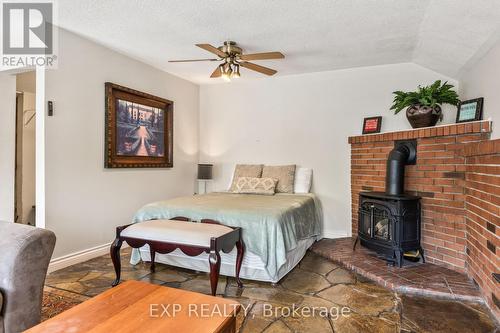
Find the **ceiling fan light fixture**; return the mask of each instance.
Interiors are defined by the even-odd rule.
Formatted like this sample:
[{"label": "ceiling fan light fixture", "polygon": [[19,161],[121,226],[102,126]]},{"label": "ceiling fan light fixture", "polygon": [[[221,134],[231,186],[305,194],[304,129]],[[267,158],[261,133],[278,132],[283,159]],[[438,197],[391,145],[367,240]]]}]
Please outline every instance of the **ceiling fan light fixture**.
[{"label": "ceiling fan light fixture", "polygon": [[231,73],[231,78],[240,78],[240,66],[237,64],[234,65],[235,68],[232,74]]},{"label": "ceiling fan light fixture", "polygon": [[221,76],[224,80],[229,82],[232,76],[233,71],[232,68],[231,64],[227,63],[222,67],[222,74]]},{"label": "ceiling fan light fixture", "polygon": [[247,54],[243,54],[243,50],[233,41],[226,41],[221,47],[215,47],[210,44],[195,44],[196,46],[217,56],[217,58],[184,60],[169,60],[169,62],[180,62],[217,61],[223,61],[215,69],[210,76],[212,78],[217,78],[221,77],[228,82],[232,78],[240,78],[240,66],[253,71],[266,75],[271,76],[277,73],[276,70],[260,65],[248,61],[256,60],[282,59],[286,57],[280,52],[270,52]]}]

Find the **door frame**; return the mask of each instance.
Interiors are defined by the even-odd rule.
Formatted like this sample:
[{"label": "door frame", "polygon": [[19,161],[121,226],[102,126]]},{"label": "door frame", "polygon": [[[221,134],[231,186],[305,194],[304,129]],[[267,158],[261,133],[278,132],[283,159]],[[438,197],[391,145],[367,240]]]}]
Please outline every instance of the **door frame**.
[{"label": "door frame", "polygon": [[[35,145],[36,152],[35,165],[35,172],[36,176],[35,185],[36,188],[35,193],[36,198],[35,200],[36,210],[35,214],[36,218],[36,227],[42,228],[46,228],[46,217],[45,200],[46,190],[45,183],[46,179],[45,170],[45,147],[46,143],[45,138],[45,95],[46,89],[45,80],[46,68],[42,66],[35,67],[27,67],[4,71],[0,71],[0,74],[9,75],[14,75],[29,71],[35,70],[36,74],[36,87],[35,91],[36,99],[35,110],[36,114]],[[9,215],[12,214],[8,222],[13,222],[15,218],[15,198],[16,194],[15,187],[15,180],[12,189],[12,195],[11,199],[14,206]],[[17,129],[11,134],[9,141],[15,144]],[[17,103],[13,103],[15,108],[17,114]],[[16,156],[11,155],[16,164]],[[16,119],[12,119],[15,127]],[[15,88],[12,93],[17,93]],[[14,165],[14,176],[15,177],[15,163]]]},{"label": "door frame", "polygon": [[45,149],[46,147],[45,132],[46,108],[45,110],[46,79],[45,81],[46,69],[43,65],[36,67],[36,102],[35,106],[36,118],[35,136],[36,162],[36,175],[35,194],[36,198],[35,203],[36,209],[35,211],[36,227],[42,228],[46,228],[46,208],[45,204],[46,194],[46,175],[45,171],[46,159]]},{"label": "door frame", "polygon": [[[22,132],[19,131],[20,121],[19,117],[20,115],[20,108],[23,108],[22,100],[23,96],[23,92],[16,91],[16,113],[15,120],[16,118],[15,131],[15,139],[14,178],[14,223],[18,223],[19,218],[22,214],[22,200],[18,200],[22,197],[22,183],[18,182],[22,179],[22,165],[19,169],[18,161],[19,155],[19,146],[22,149]],[[19,206],[19,201],[21,201],[21,206]],[[21,175],[18,173],[21,172]]]}]

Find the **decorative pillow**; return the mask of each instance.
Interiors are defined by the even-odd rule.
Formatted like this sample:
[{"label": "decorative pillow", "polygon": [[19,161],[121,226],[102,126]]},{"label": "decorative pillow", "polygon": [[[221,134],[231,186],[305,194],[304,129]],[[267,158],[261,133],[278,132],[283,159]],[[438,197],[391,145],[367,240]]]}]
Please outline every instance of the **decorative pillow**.
[{"label": "decorative pillow", "polygon": [[251,177],[260,178],[262,175],[263,165],[261,164],[254,165],[244,164],[237,164],[235,168],[232,180],[232,183],[230,188],[229,191],[234,192],[236,189],[236,183],[239,177]]},{"label": "decorative pillow", "polygon": [[294,188],[294,193],[309,193],[311,188],[312,182],[312,169],[310,168],[297,168],[296,171],[295,175]]},{"label": "decorative pillow", "polygon": [[294,193],[294,181],[296,165],[288,165],[286,166],[264,166],[262,173],[262,178],[274,178],[279,180],[276,187],[276,193]]},{"label": "decorative pillow", "polygon": [[274,195],[277,183],[277,179],[269,178],[242,177],[239,177],[235,183],[236,188],[235,192],[238,193],[251,194],[255,194]]}]

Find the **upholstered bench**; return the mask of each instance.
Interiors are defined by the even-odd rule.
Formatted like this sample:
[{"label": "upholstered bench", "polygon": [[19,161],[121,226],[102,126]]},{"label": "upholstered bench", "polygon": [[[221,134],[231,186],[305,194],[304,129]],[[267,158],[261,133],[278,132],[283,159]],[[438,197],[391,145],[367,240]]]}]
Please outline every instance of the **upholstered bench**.
[{"label": "upholstered bench", "polygon": [[149,245],[151,257],[151,272],[155,271],[155,253],[169,253],[177,249],[190,256],[197,256],[204,252],[209,253],[210,280],[212,295],[216,294],[221,261],[220,252],[228,253],[236,246],[237,252],[235,276],[239,287],[243,287],[239,276],[244,253],[244,247],[241,237],[241,227],[234,228],[225,226],[214,220],[204,219],[199,222],[190,222],[188,218],[179,217],[169,220],[153,220],[117,227],[116,232],[116,238],[112,244],[110,251],[117,279],[111,285],[116,286],[120,281],[121,269],[120,256],[119,252],[123,241],[133,248],[139,248],[145,245]]}]

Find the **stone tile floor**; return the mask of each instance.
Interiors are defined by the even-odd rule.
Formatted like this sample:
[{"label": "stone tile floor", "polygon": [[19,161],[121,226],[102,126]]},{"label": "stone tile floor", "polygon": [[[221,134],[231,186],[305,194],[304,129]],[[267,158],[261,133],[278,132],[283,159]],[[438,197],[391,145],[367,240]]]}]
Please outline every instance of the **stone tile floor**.
[{"label": "stone tile floor", "polygon": [[[248,308],[247,312],[241,310],[238,320],[238,332],[419,332],[494,332],[499,331],[486,309],[480,304],[455,301],[449,301],[413,296],[407,296],[381,287],[361,276],[346,270],[316,254],[308,252],[300,264],[277,285],[252,281],[244,281],[244,288],[238,289],[234,279],[221,277],[218,290],[219,296],[235,299]],[[114,278],[113,267],[109,256],[104,256],[48,274],[45,292],[58,296],[76,304],[100,293],[109,288]],[[142,263],[134,267],[128,264],[130,249],[122,251],[122,275],[124,280],[132,279],[209,294],[210,290],[208,276],[205,274],[159,264],[155,273],[150,273],[148,264]],[[300,310],[293,315],[287,312],[295,307]],[[314,312],[316,316],[311,316],[308,311]],[[270,311],[273,315],[267,316]]]},{"label": "stone tile floor", "polygon": [[371,251],[363,247],[358,243],[356,248],[353,252],[354,238],[342,238],[338,239],[324,239],[314,244],[312,251],[339,264],[392,290],[407,293],[478,302],[482,301],[481,295],[477,286],[464,274],[443,267],[428,263],[412,263],[406,260],[402,268],[387,265],[386,260],[378,257]]}]

